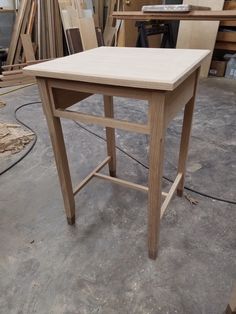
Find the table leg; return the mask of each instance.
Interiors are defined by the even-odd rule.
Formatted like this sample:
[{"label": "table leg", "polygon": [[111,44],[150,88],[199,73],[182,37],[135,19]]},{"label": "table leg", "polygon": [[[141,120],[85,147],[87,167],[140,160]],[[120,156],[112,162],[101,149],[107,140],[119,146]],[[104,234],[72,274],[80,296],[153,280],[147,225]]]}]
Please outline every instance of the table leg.
[{"label": "table leg", "polygon": [[235,287],[231,296],[230,302],[229,303],[225,312],[225,314],[236,314],[236,287]]},{"label": "table leg", "polygon": [[177,191],[177,195],[181,197],[183,196],[186,169],[186,165],[188,154],[189,144],[191,132],[194,107],[195,100],[193,97],[185,106],[183,123],[181,139],[180,148],[179,158],[178,167],[178,173],[182,173],[182,177],[178,186]]},{"label": "table leg", "polygon": [[[106,127],[107,148],[107,153],[111,158],[111,160],[109,162],[109,170],[110,176],[115,177],[116,177],[116,157],[115,138],[115,130],[114,128]],[[111,96],[106,96],[105,94],[104,99],[104,109],[105,117],[112,118],[114,117],[113,101],[113,97]]]},{"label": "table leg", "polygon": [[182,131],[181,139],[179,156],[178,167],[178,173],[182,173],[182,178],[177,188],[177,195],[181,197],[183,196],[184,186],[185,181],[186,165],[188,154],[189,145],[191,133],[193,117],[195,102],[198,83],[199,76],[200,72],[200,68],[198,68],[195,73],[196,77],[195,78],[195,84],[193,97],[190,100],[185,106]]},{"label": "table leg", "polygon": [[149,112],[150,134],[149,164],[149,177],[148,208],[148,239],[149,257],[156,260],[157,254],[157,250],[159,238],[159,232],[161,208],[162,182],[163,161],[164,153],[165,128],[164,123],[164,102],[165,100],[164,95],[157,93],[153,93],[151,101],[149,103]]},{"label": "table leg", "polygon": [[60,119],[53,115],[53,101],[48,87],[46,81],[42,79],[38,79],[38,85],[48,126],[55,157],[59,178],[62,192],[63,196],[65,209],[67,217],[68,224],[73,225],[75,222],[75,203],[71,179],[68,162],[64,140],[63,135]]}]

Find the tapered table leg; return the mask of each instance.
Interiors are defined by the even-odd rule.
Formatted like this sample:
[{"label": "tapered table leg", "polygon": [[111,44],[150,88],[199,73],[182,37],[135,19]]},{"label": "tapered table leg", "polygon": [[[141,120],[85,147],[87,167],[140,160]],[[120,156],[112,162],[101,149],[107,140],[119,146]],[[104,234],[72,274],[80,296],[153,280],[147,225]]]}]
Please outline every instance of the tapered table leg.
[{"label": "tapered table leg", "polygon": [[[115,138],[115,130],[114,128],[106,127],[107,148],[107,153],[111,158],[109,162],[109,172],[112,177],[116,177],[116,157]],[[113,99],[113,97],[111,96],[104,96],[104,109],[105,117],[112,118],[114,118]]]},{"label": "tapered table leg", "polygon": [[162,176],[163,168],[164,146],[165,131],[164,120],[164,95],[160,93],[153,93],[151,101],[149,103],[149,112],[150,134],[149,166],[149,177],[148,208],[148,241],[149,257],[156,260],[158,249],[159,236],[160,228],[161,200],[162,190]]},{"label": "tapered table leg", "polygon": [[178,186],[177,191],[177,195],[181,197],[183,196],[185,177],[186,170],[186,166],[188,154],[189,145],[191,133],[193,117],[195,102],[197,85],[198,83],[199,70],[197,70],[196,73],[195,86],[194,91],[194,95],[186,105],[185,107],[184,114],[182,130],[180,148],[178,166],[178,173],[182,173],[182,178]]},{"label": "tapered table leg", "polygon": [[68,223],[71,225],[75,223],[75,203],[71,179],[68,162],[64,140],[60,119],[53,115],[53,98],[47,85],[46,81],[42,79],[38,79],[38,85],[42,100],[43,104],[44,111],[46,118],[48,126],[54,153],[55,158],[63,197],[65,209]]}]

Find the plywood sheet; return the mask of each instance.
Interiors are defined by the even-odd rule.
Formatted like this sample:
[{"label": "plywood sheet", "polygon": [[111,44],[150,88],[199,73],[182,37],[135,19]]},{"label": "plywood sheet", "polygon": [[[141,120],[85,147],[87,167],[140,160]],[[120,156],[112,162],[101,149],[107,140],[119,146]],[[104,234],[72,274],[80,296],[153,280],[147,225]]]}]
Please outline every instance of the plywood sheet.
[{"label": "plywood sheet", "polygon": [[88,18],[87,17],[85,18],[80,18],[79,21],[79,26],[83,49],[86,50],[92,49],[98,47],[98,44],[96,34],[94,21],[92,17]]},{"label": "plywood sheet", "polygon": [[[214,48],[217,34],[219,25],[219,21],[181,21],[180,24],[178,37],[177,42],[177,48],[202,49],[207,49],[211,50],[211,54],[209,56],[205,61],[202,66],[201,73],[200,72],[201,77],[207,77],[209,71],[212,55]],[[195,5],[206,6],[211,7],[212,10],[222,10],[224,5],[224,0],[183,0],[183,4],[190,4]]]}]

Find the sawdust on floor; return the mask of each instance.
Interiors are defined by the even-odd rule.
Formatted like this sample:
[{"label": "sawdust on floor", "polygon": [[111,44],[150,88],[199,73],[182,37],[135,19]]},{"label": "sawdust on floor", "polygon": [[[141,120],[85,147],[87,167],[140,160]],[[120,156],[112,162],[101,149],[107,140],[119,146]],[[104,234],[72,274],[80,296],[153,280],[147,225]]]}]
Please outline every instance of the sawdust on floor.
[{"label": "sawdust on floor", "polygon": [[25,146],[31,142],[34,138],[34,133],[30,131],[24,130],[21,125],[17,124],[5,123],[1,123],[0,121],[0,157],[4,157],[7,155],[11,154],[15,154],[23,150]]}]

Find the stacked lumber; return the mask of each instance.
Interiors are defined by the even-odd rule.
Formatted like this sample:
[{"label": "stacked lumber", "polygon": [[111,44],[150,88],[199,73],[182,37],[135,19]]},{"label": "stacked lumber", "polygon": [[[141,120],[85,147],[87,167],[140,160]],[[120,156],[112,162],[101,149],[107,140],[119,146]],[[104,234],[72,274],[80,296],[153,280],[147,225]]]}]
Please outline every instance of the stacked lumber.
[{"label": "stacked lumber", "polygon": [[63,33],[60,14],[58,0],[37,0],[38,6],[36,37],[36,43],[38,47],[38,59],[45,59],[61,57],[64,55],[63,42]]},{"label": "stacked lumber", "polygon": [[6,63],[6,65],[2,67],[3,71],[0,77],[0,87],[12,86],[14,85],[33,83],[35,80],[23,74],[22,68],[36,59],[44,59],[60,57],[64,55],[63,42],[63,35],[58,0],[21,0],[20,5],[14,26]]},{"label": "stacked lumber", "polygon": [[[217,35],[218,30],[219,26],[219,21],[180,21],[177,43],[176,48],[191,49],[207,49],[211,51],[211,54],[206,58],[201,67],[200,76],[203,77],[207,77],[209,72],[212,57]],[[223,9],[224,4],[224,0],[207,0],[209,1],[201,0],[183,0],[183,4],[189,4],[199,6],[206,6],[211,8],[211,10],[220,11]]]},{"label": "stacked lumber", "polygon": [[[113,19],[112,15],[115,10],[120,10],[124,9],[124,0],[31,0],[21,0],[14,26],[6,64],[2,67],[3,71],[0,77],[0,87],[30,83],[34,81],[32,77],[28,77],[23,74],[23,67],[33,62],[60,57],[67,53],[71,54],[98,47],[104,45],[110,46],[118,44],[118,36],[121,25],[121,21]],[[62,46],[65,41],[66,47]]]},{"label": "stacked lumber", "polygon": [[6,64],[8,65],[17,64],[25,61],[22,47],[21,35],[24,34],[30,35],[31,39],[35,46],[35,53],[41,58],[53,58],[63,56],[63,42],[61,22],[58,4],[58,0],[21,0],[20,5],[14,26],[10,45]]},{"label": "stacked lumber", "polygon": [[[98,41],[96,32],[95,28],[94,15],[95,17],[94,11],[93,4],[92,0],[83,0],[85,1],[77,0],[58,0],[64,32],[69,53],[73,53],[98,47]],[[96,18],[98,20],[97,15]]]},{"label": "stacked lumber", "polygon": [[[225,22],[221,22],[219,31],[218,32],[217,39],[215,47],[215,49],[223,50],[236,51],[236,21],[223,21]],[[224,10],[236,10],[236,0],[233,0],[229,1],[225,1],[224,8]]]},{"label": "stacked lumber", "polygon": [[3,71],[1,76],[0,74],[0,87],[5,87],[17,85],[34,83],[35,79],[24,74],[23,71],[23,67],[32,64],[42,62],[47,60],[48,59],[42,60],[36,60],[35,57],[33,45],[31,40],[31,36],[28,34],[21,34],[21,40],[23,48],[23,50],[26,61],[25,63],[22,63],[11,65],[2,66]]},{"label": "stacked lumber", "polygon": [[74,53],[94,48],[103,45],[110,46],[115,44],[115,38],[117,34],[120,23],[120,21],[116,22],[112,16],[113,11],[121,8],[121,0],[112,0],[108,1],[100,0],[58,0],[60,8],[62,22],[67,45],[69,53]]}]

